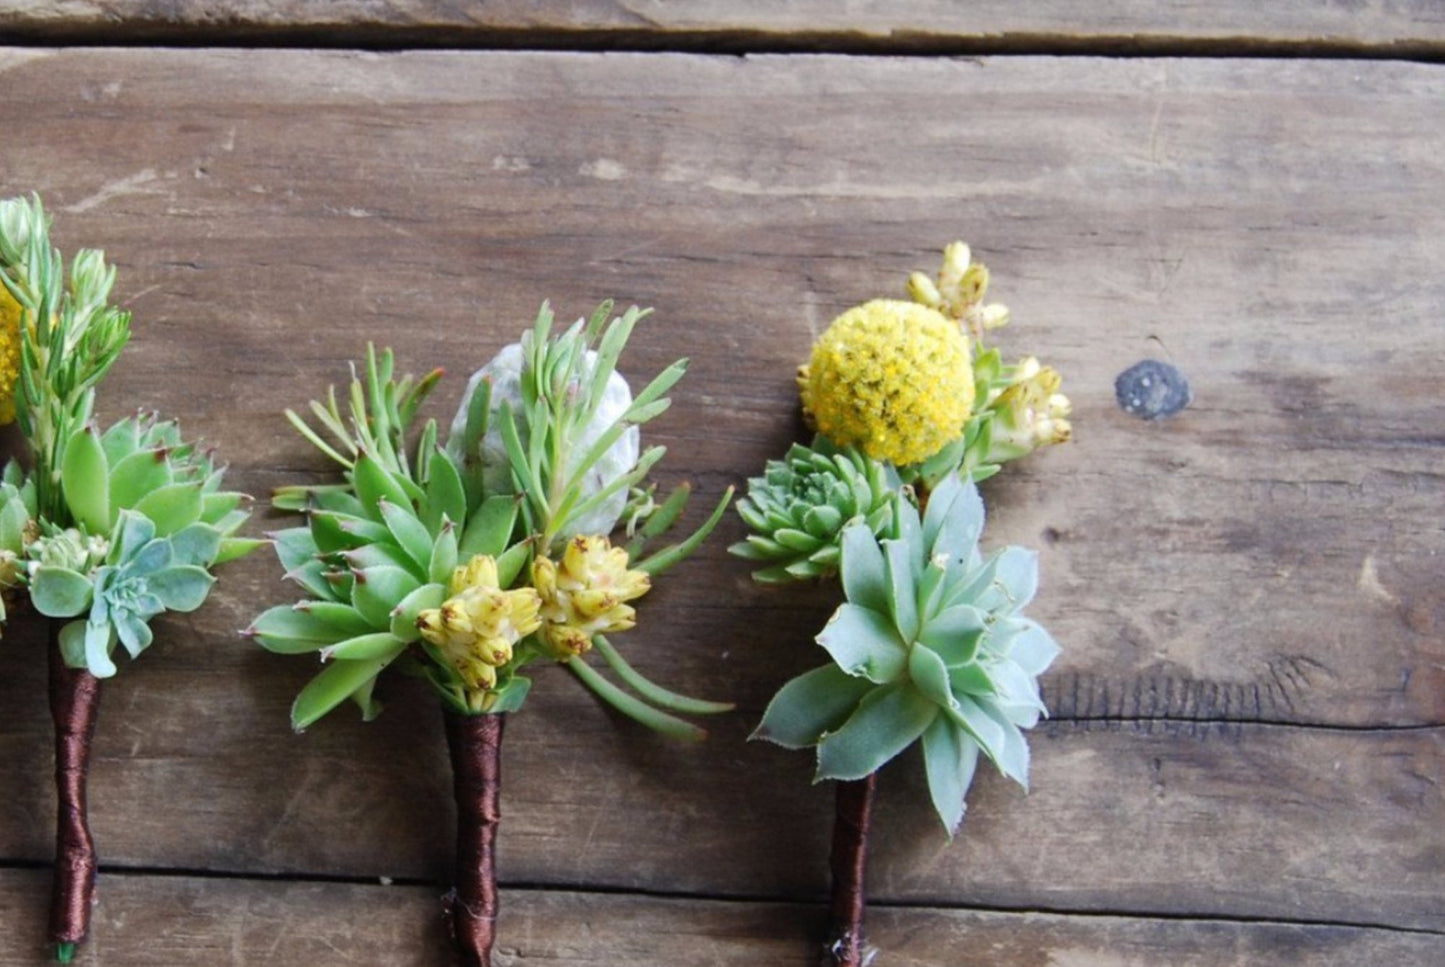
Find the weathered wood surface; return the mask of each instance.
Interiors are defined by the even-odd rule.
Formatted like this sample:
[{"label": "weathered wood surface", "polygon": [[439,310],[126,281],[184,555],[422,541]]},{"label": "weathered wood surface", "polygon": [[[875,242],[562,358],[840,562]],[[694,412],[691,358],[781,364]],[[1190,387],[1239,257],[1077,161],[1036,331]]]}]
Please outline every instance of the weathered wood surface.
[{"label": "weathered wood surface", "polygon": [[[439,904],[437,888],[412,885],[265,882],[110,874],[100,880],[105,897],[86,958],[105,967],[167,967],[190,964],[385,964],[397,967],[427,967],[446,962],[446,938],[431,917]],[[1130,967],[1241,967],[1283,961],[1302,967],[1354,967],[1359,964],[1388,964],[1392,967],[1437,967],[1440,948],[1438,937],[1375,929],[1272,923],[1137,920],[1112,916],[1068,917],[1035,913],[973,912],[891,907],[871,911],[871,936],[886,952],[886,962],[904,967],[952,967],[977,961],[997,964]],[[822,934],[821,906],[750,901],[730,902],[504,889],[501,939],[494,959],[498,967],[541,964],[586,967],[656,967],[661,964],[702,964],[711,967],[813,967],[818,960],[807,930]],[[33,872],[0,872],[0,916],[26,905],[34,892],[45,888],[45,875]],[[38,962],[38,942],[0,950],[0,967],[28,967]]]},{"label": "weathered wood surface", "polygon": [[0,4],[0,29],[13,37],[57,42],[180,41],[189,43],[292,42],[327,45],[396,44],[743,49],[836,49],[923,52],[963,49],[998,52],[1040,49],[1238,53],[1308,48],[1386,56],[1438,56],[1445,41],[1445,12],[1431,0],[1262,4],[1238,0],[1129,0],[1102,5],[1083,5],[1065,0],[969,0],[870,0],[840,4],[822,0],[782,3],[757,0],[598,0],[592,2],[507,0],[469,4],[430,0],[221,0],[6,0]]},{"label": "weathered wood surface", "polygon": [[[432,919],[439,902],[436,888],[414,885],[285,883],[111,874],[100,879],[105,898],[86,957],[106,967],[165,967],[188,964],[377,964],[424,967],[446,962],[445,937]],[[1436,967],[1441,947],[1437,937],[1375,929],[1272,923],[1138,920],[1113,916],[1072,917],[1035,913],[975,912],[892,907],[871,911],[871,936],[886,952],[886,962],[904,967],[951,967],[970,962],[1068,967],[1154,967],[1162,962],[1186,967],[1241,967],[1283,961],[1302,967],[1354,967],[1359,964],[1388,964],[1392,967]],[[539,964],[587,967],[656,967],[661,964],[703,964],[712,967],[811,967],[818,961],[807,929],[822,934],[821,906],[750,901],[730,902],[504,889],[498,967]],[[0,916],[23,907],[46,882],[41,872],[0,872]],[[0,967],[29,967],[37,962],[38,943],[0,949]]]},{"label": "weathered wood surface", "polygon": [[[1056,720],[1037,734],[1032,794],[982,778],[960,839],[949,846],[922,803],[916,760],[886,774],[873,884],[879,933],[897,963],[952,963],[976,948],[999,964],[1260,963],[1282,950],[1309,963],[1435,963],[1445,954],[1445,610],[1438,360],[1445,356],[1445,76],[1437,66],[1375,63],[1052,59],[961,61],[647,55],[136,51],[1,54],[4,190],[41,192],[56,215],[60,244],[104,246],[121,264],[120,296],[137,314],[136,337],[104,391],[105,414],[154,405],[214,442],[252,493],[327,470],[278,415],[339,379],[369,339],[390,343],[416,370],[444,362],[460,377],[522,329],[544,297],[574,315],[606,295],[658,307],[623,369],[641,377],[685,353],[694,365],[650,438],[670,446],[669,475],[693,478],[704,501],[749,476],[798,434],[790,371],[834,313],[932,265],[943,241],[969,238],[1017,320],[1000,342],[1058,364],[1076,406],[1077,443],[1015,466],[989,488],[990,540],[1039,546],[1045,583],[1034,609],[1066,647],[1044,684]],[[819,900],[824,889],[828,791],[809,786],[807,757],[742,741],[777,684],[821,659],[810,640],[834,604],[830,590],[761,591],[721,549],[741,528],[735,522],[645,602],[641,628],[619,639],[646,673],[684,689],[739,701],[705,747],[679,748],[610,717],[560,672],[547,674],[507,734],[501,866],[509,917],[502,939],[543,960],[588,964],[584,924],[605,921],[614,962],[804,963]],[[364,726],[345,712],[297,738],[286,731],[286,707],[313,667],[247,646],[233,632],[288,591],[260,557],[232,567],[205,611],[163,628],[158,646],[106,687],[92,788],[97,842],[115,874],[102,884],[101,926],[120,938],[154,897],[158,949],[180,951],[190,928],[177,911],[284,892],[316,922],[339,910],[386,951],[425,941],[432,892],[304,882],[318,878],[443,880],[450,820],[438,712],[418,682],[392,682],[383,718]],[[29,868],[48,859],[51,799],[40,637],[17,622],[6,633],[0,692],[0,861]],[[1197,403],[1171,423],[1142,424],[1114,408],[1112,376],[1140,357],[1168,352],[1192,377]],[[43,912],[18,891],[43,873],[5,872],[2,955],[28,960]],[[251,950],[243,914],[216,913],[199,931]],[[626,931],[640,917],[682,953],[655,957]],[[999,907],[1059,914],[1021,917],[913,908]],[[278,962],[310,962],[318,949],[301,933]],[[462,379],[437,393],[446,417]],[[238,877],[188,881],[180,870]]]}]

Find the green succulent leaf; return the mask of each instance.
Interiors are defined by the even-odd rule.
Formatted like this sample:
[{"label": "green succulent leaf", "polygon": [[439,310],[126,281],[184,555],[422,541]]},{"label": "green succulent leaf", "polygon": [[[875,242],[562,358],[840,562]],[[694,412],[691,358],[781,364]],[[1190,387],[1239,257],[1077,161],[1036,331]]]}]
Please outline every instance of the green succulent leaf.
[{"label": "green succulent leaf", "polygon": [[393,659],[406,649],[408,643],[400,640],[388,632],[374,632],[347,639],[322,649],[321,656],[323,661],[338,660]]},{"label": "green succulent leaf", "polygon": [[868,680],[852,676],[834,664],[829,664],[795,677],[783,686],[769,704],[760,723],[750,738],[769,741],[787,748],[799,749],[816,745],[826,733],[837,731],[855,710],[862,698],[875,687]]},{"label": "green succulent leaf", "polygon": [[378,505],[382,517],[389,532],[395,539],[396,543],[418,568],[428,569],[432,556],[433,540],[431,533],[409,507],[382,500]]},{"label": "green succulent leaf", "polygon": [[883,540],[884,560],[889,589],[888,606],[897,630],[905,641],[912,641],[917,637],[920,625],[920,618],[914,569],[915,565],[915,552],[906,539]]},{"label": "green succulent leaf", "polygon": [[18,492],[12,490],[5,493],[3,497],[3,505],[0,505],[0,547],[18,554],[22,550],[27,526],[32,518],[32,514]]},{"label": "green succulent leaf", "polygon": [[109,474],[109,505],[115,509],[135,507],[144,496],[174,483],[172,469],[162,449],[147,449],[128,453],[111,468]]},{"label": "green succulent leaf", "polygon": [[134,507],[134,511],[150,519],[155,525],[156,533],[162,536],[171,535],[200,520],[202,505],[201,486],[197,483],[181,483],[166,486],[145,495]]},{"label": "green succulent leaf", "polygon": [[882,550],[871,530],[864,524],[852,524],[843,530],[841,572],[842,584],[847,600],[857,605],[882,614],[890,612],[889,598],[890,592],[889,577]]},{"label": "green succulent leaf", "polygon": [[493,694],[493,701],[487,711],[492,714],[499,714],[519,711],[529,692],[532,682],[530,678],[514,674],[505,682],[500,684]]},{"label": "green succulent leaf", "polygon": [[91,425],[75,432],[67,441],[61,473],[62,489],[66,504],[74,520],[93,534],[108,534],[111,529],[110,493],[107,461],[99,434]]},{"label": "green succulent leaf", "polygon": [[389,658],[376,657],[356,660],[339,659],[331,663],[305,686],[293,704],[291,715],[292,727],[297,731],[304,730],[360,690],[371,688],[375,678],[395,657]]},{"label": "green succulent leaf", "polygon": [[500,556],[509,545],[519,511],[521,498],[510,495],[498,495],[486,498],[467,521],[458,547],[459,559],[465,561],[476,555]]},{"label": "green succulent leaf", "polygon": [[304,615],[317,621],[335,634],[330,640],[335,640],[335,636],[354,636],[369,633],[377,630],[351,605],[333,601],[320,601],[302,600],[293,606],[291,613]]},{"label": "green succulent leaf", "polygon": [[241,558],[267,545],[268,541],[258,539],[240,538],[223,538],[211,565],[222,565]]},{"label": "green succulent leaf", "polygon": [[828,652],[841,669],[851,675],[860,676],[879,684],[897,681],[904,675],[908,660],[907,649],[896,628],[886,616],[851,603],[845,603],[839,607],[816,639]]},{"label": "green succulent leaf", "polygon": [[950,475],[941,482],[930,495],[923,521],[923,539],[931,559],[941,554],[947,555],[956,565],[966,564],[974,552],[984,524],[985,510],[976,487],[966,485],[955,475]]},{"label": "green succulent leaf", "polygon": [[270,534],[274,550],[284,571],[291,571],[306,564],[314,562],[320,550],[309,527],[303,526],[280,530]]},{"label": "green succulent leaf", "polygon": [[427,570],[429,581],[444,584],[448,582],[454,569],[459,565],[458,543],[455,527],[448,521],[443,524],[440,532],[433,546]]},{"label": "green succulent leaf", "polygon": [[440,607],[446,598],[446,587],[440,583],[428,583],[417,588],[402,599],[390,615],[389,629],[392,636],[400,641],[411,642],[418,640],[420,633],[417,627],[417,619],[422,611]]},{"label": "green succulent leaf", "polygon": [[1044,628],[1031,620],[1022,618],[1025,628],[1011,641],[1006,653],[1008,658],[1017,664],[1022,670],[1030,675],[1037,676],[1043,672],[1060,652],[1059,646]]},{"label": "green succulent leaf", "polygon": [[400,506],[410,506],[410,498],[399,477],[391,473],[371,454],[363,454],[356,461],[352,469],[351,476],[357,497],[365,507],[375,508],[384,500]]},{"label": "green succulent leaf", "polygon": [[421,586],[422,582],[411,573],[401,567],[379,565],[356,571],[351,597],[352,606],[375,628],[386,628],[390,626],[391,613],[406,596]]},{"label": "green succulent leaf", "polygon": [[432,533],[437,533],[445,519],[458,526],[462,526],[466,522],[467,502],[465,487],[457,467],[444,450],[438,450],[432,454],[427,481],[424,523]]},{"label": "green succulent leaf", "polygon": [[203,568],[191,564],[166,567],[151,574],[146,581],[148,592],[156,596],[167,610],[179,612],[191,612],[200,607],[207,597],[215,579]]},{"label": "green succulent leaf", "polygon": [[961,604],[945,609],[929,620],[919,635],[919,642],[926,645],[939,654],[947,665],[955,666],[972,661],[988,626],[988,617],[981,609]]},{"label": "green succulent leaf", "polygon": [[205,567],[210,565],[219,555],[222,543],[220,532],[210,525],[198,522],[181,530],[172,536],[170,541],[173,561],[178,564],[187,564]]},{"label": "green succulent leaf", "polygon": [[110,623],[100,624],[88,621],[82,625],[83,642],[85,661],[84,667],[94,676],[102,679],[112,677],[116,674],[117,668],[109,656],[116,638],[114,630]]},{"label": "green succulent leaf", "polygon": [[118,640],[126,649],[131,658],[136,658],[146,648],[153,642],[153,634],[147,622],[132,612],[113,613],[111,620]]},{"label": "green succulent leaf", "polygon": [[58,636],[58,642],[63,662],[69,668],[82,669],[87,668],[86,651],[86,634],[87,626],[84,620],[70,621],[62,627]]},{"label": "green succulent leaf", "polygon": [[930,796],[935,809],[951,838],[956,832],[965,812],[965,798],[976,770],[979,747],[961,728],[945,716],[938,716],[923,733],[922,746]]},{"label": "green succulent leaf", "polygon": [[916,740],[940,713],[939,707],[906,684],[879,686],[862,699],[857,709],[838,731],[826,734],[818,744],[818,765],[815,781],[828,779],[851,780],[864,778],[892,759]]},{"label": "green succulent leaf", "polygon": [[918,691],[941,708],[957,709],[957,701],[952,695],[949,672],[942,658],[935,652],[919,642],[909,650],[908,669],[909,678]]},{"label": "green succulent leaf", "polygon": [[30,580],[30,594],[33,605],[40,614],[54,618],[74,617],[84,613],[90,607],[93,591],[91,580],[87,576],[63,567],[42,565],[36,569]]},{"label": "green succulent leaf", "polygon": [[276,605],[259,615],[245,633],[254,638],[269,651],[281,654],[294,654],[312,652],[350,636],[348,623],[341,627],[331,621],[305,610],[299,610],[302,606],[325,603],[303,601],[294,607],[290,605]]}]

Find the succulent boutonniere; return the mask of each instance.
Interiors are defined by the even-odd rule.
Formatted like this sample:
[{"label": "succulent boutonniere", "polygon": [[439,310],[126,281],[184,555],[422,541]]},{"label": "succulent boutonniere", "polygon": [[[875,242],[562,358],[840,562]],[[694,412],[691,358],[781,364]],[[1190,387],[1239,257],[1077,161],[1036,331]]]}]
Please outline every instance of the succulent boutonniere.
[{"label": "succulent boutonniere", "polygon": [[[369,720],[381,709],[373,694],[378,675],[393,665],[426,677],[441,700],[454,776],[458,823],[455,886],[446,903],[453,935],[465,963],[489,965],[497,912],[493,846],[498,819],[500,746],[505,714],[520,709],[531,688],[530,665],[559,663],[606,703],[652,729],[689,740],[706,734],[677,714],[716,714],[732,706],[680,696],[642,677],[608,639],[636,625],[635,602],[647,593],[654,577],[691,554],[716,524],[732,496],[729,490],[703,525],[682,541],[649,550],[679,520],[690,494],[685,484],[659,502],[646,478],[665,448],[640,448],[640,427],[669,407],[667,392],[685,373],[685,360],[666,368],[635,396],[615,366],[642,312],[634,308],[615,318],[605,303],[591,317],[557,333],[545,304],[532,328],[475,374],[444,439],[435,420],[419,421],[419,409],[441,374],[397,377],[392,353],[371,351],[340,404],[334,391],[310,406],[310,419],[288,412],[294,427],[344,469],[342,483],[282,488],[276,506],[306,514],[306,524],[273,535],[281,564],[306,597],[259,614],[248,632],[273,653],[319,653],[324,667],[294,701],[291,722],[300,731],[351,698]],[[598,654],[616,680],[588,662]]]},{"label": "succulent boutonniere", "polygon": [[102,679],[117,674],[117,646],[134,659],[152,643],[151,621],[167,611],[190,612],[202,606],[213,584],[212,568],[252,550],[261,543],[234,536],[248,516],[241,494],[221,489],[223,471],[209,452],[183,440],[175,423],[144,414],[128,417],[101,432],[92,419],[97,387],[129,339],[130,315],[108,304],[116,272],[98,251],[81,250],[67,267],[49,241],[49,222],[38,200],[0,200],[0,422],[17,422],[24,437],[28,470],[18,461],[7,462],[0,480],[0,590],[13,601],[24,593],[37,613],[52,619],[50,699],[57,732],[58,833],[51,926],[59,960],[67,963],[88,931],[97,861],[86,815],[86,774]]},{"label": "succulent boutonniere", "polygon": [[1030,358],[1008,367],[982,337],[1009,320],[1004,306],[983,303],[989,276],[963,243],[953,243],[936,280],[915,272],[908,282],[913,301],[875,300],[843,312],[819,338],[798,377],[805,417],[818,434],[811,446],[797,445],[753,480],[737,509],[753,532],[730,550],[758,564],[754,579],[773,584],[840,574],[845,600],[816,638],[831,661],[786,683],[771,701],[754,735],[789,748],[816,748],[817,780],[838,780],[833,852],[833,926],[825,957],[835,967],[858,967],[870,959],[863,935],[864,873],[876,770],[920,740],[932,803],[951,837],[963,818],[965,797],[981,754],[1022,785],[1027,781],[1028,749],[1022,733],[1046,713],[1036,681],[1059,651],[1049,633],[1022,613],[1037,589],[1036,557],[1013,546],[986,557],[979,549],[985,511],[974,482],[996,474],[1002,463],[1070,437],[1068,400],[1058,393],[1059,374]]}]

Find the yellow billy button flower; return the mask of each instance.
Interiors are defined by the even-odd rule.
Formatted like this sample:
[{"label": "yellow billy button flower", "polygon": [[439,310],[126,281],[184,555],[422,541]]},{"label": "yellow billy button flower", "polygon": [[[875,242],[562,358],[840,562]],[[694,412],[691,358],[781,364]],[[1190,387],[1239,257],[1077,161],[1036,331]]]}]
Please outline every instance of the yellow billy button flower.
[{"label": "yellow billy button flower", "polygon": [[0,425],[12,423],[16,418],[15,395],[21,359],[21,325],[25,310],[4,285],[0,283]]},{"label": "yellow billy button flower", "polygon": [[491,556],[479,555],[454,570],[448,590],[450,595],[439,608],[423,610],[417,617],[417,626],[423,638],[438,647],[441,653],[456,669],[469,689],[482,692],[495,686],[497,679],[496,668],[511,660],[514,643],[541,627],[540,598],[533,588],[500,589],[495,560]]},{"label": "yellow billy button flower", "polygon": [[629,558],[625,549],[611,546],[606,536],[578,536],[570,539],[559,563],[539,555],[532,564],[533,583],[542,600],[543,640],[560,661],[590,650],[593,635],[632,629],[636,623],[635,610],[626,603],[646,593],[651,585],[647,573],[628,569]]},{"label": "yellow billy button flower", "polygon": [[809,364],[798,374],[804,407],[817,431],[840,446],[856,445],[869,457],[901,465],[926,460],[960,435],[971,412],[975,391],[968,341],[957,325],[932,308],[896,300],[874,300],[842,313],[814,345]]}]

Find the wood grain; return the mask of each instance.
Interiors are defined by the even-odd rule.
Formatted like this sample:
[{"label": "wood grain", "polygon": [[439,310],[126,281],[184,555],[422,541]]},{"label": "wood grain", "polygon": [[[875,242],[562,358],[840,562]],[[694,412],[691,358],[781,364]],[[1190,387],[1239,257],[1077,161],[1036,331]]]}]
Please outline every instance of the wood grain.
[{"label": "wood grain", "polygon": [[[1381,943],[1380,963],[1438,960],[1438,936],[1309,924],[1444,931],[1445,597],[1439,307],[1445,300],[1445,77],[1436,66],[1372,63],[1054,59],[965,61],[656,55],[25,50],[0,53],[3,186],[45,196],[62,246],[105,246],[122,265],[118,294],[137,314],[136,337],[104,391],[106,416],[154,405],[216,444],[252,493],[327,472],[278,415],[339,379],[369,339],[392,344],[414,369],[446,362],[459,378],[527,325],[543,297],[575,316],[606,295],[658,307],[623,367],[639,378],[686,354],[693,367],[650,437],[671,447],[667,479],[692,478],[705,502],[749,476],[799,434],[790,374],[814,334],[848,304],[890,292],[954,236],[971,240],[1016,320],[1000,337],[1009,355],[1036,352],[1061,368],[1076,409],[1077,443],[1019,464],[988,488],[991,540],[1039,547],[1045,584],[1033,609],[1066,647],[1044,685],[1057,721],[1038,735],[1032,795],[983,778],[960,840],[948,846],[923,805],[914,761],[886,773],[873,895],[882,903],[1075,911],[1054,963],[1139,964],[1177,928],[1181,963],[1257,963],[1267,949],[1297,949],[1330,964]],[[836,602],[830,589],[759,590],[721,548],[742,530],[730,519],[714,543],[644,601],[642,627],[618,640],[645,673],[684,690],[738,701],[706,746],[681,749],[611,718],[555,670],[507,732],[501,849],[502,884],[813,902],[822,897],[828,792],[810,787],[807,757],[742,742],[777,685],[823,658],[810,640]],[[244,876],[443,879],[450,817],[438,710],[418,682],[391,682],[383,718],[365,727],[344,712],[297,738],[286,731],[286,708],[313,665],[265,654],[234,635],[256,611],[288,596],[272,563],[259,557],[232,567],[204,612],[164,625],[154,650],[106,687],[92,788],[97,842],[111,867],[211,871]],[[6,633],[0,700],[0,858],[33,865],[49,855],[49,764],[39,632],[18,621]],[[1170,423],[1142,424],[1113,406],[1112,377],[1142,356],[1168,353],[1195,381],[1196,404]],[[1094,933],[1100,912],[1297,921],[1295,926],[1134,922]],[[770,927],[741,913],[745,943],[769,951]],[[438,391],[437,415],[449,418],[461,378]],[[903,916],[890,950],[925,932]],[[1017,963],[1049,963],[1050,952],[1019,948]],[[915,962],[949,963],[925,944]],[[315,910],[345,902],[321,889]]]},{"label": "wood grain", "polygon": [[1445,38],[1445,17],[1431,0],[1363,4],[1346,2],[1260,5],[1236,0],[1208,3],[1197,0],[1130,0],[1086,9],[1064,0],[958,2],[954,0],[870,0],[842,5],[821,0],[780,4],[757,0],[594,0],[589,3],[509,0],[463,5],[442,0],[336,0],[322,4],[293,0],[180,0],[10,0],[0,7],[0,28],[12,36],[46,41],[234,43],[296,43],[347,46],[367,44],[741,50],[820,49],[884,52],[1010,52],[1052,50],[1101,53],[1204,52],[1232,54],[1310,50],[1388,56],[1438,56]]},{"label": "wood grain", "polygon": [[[112,967],[182,967],[200,962],[217,965],[382,963],[408,967],[445,963],[446,949],[438,913],[439,889],[431,886],[327,883],[279,883],[113,874],[102,878],[94,939],[84,952],[89,962]],[[1442,937],[1382,930],[1269,923],[1227,923],[1104,916],[1091,917],[874,907],[869,934],[891,963],[908,967],[954,967],[982,955],[992,967],[1104,965],[1108,967],[1151,967],[1162,962],[1187,967],[1241,967],[1283,959],[1301,967],[1350,967],[1362,963],[1409,967],[1435,967],[1445,950]],[[531,964],[583,967],[655,967],[659,964],[699,963],[715,967],[812,967],[823,914],[818,906],[759,902],[724,902],[524,890],[503,892],[498,967]],[[43,930],[34,903],[44,877],[30,871],[0,871],[0,914],[18,942],[0,952],[0,967],[30,967],[38,962]]]}]

